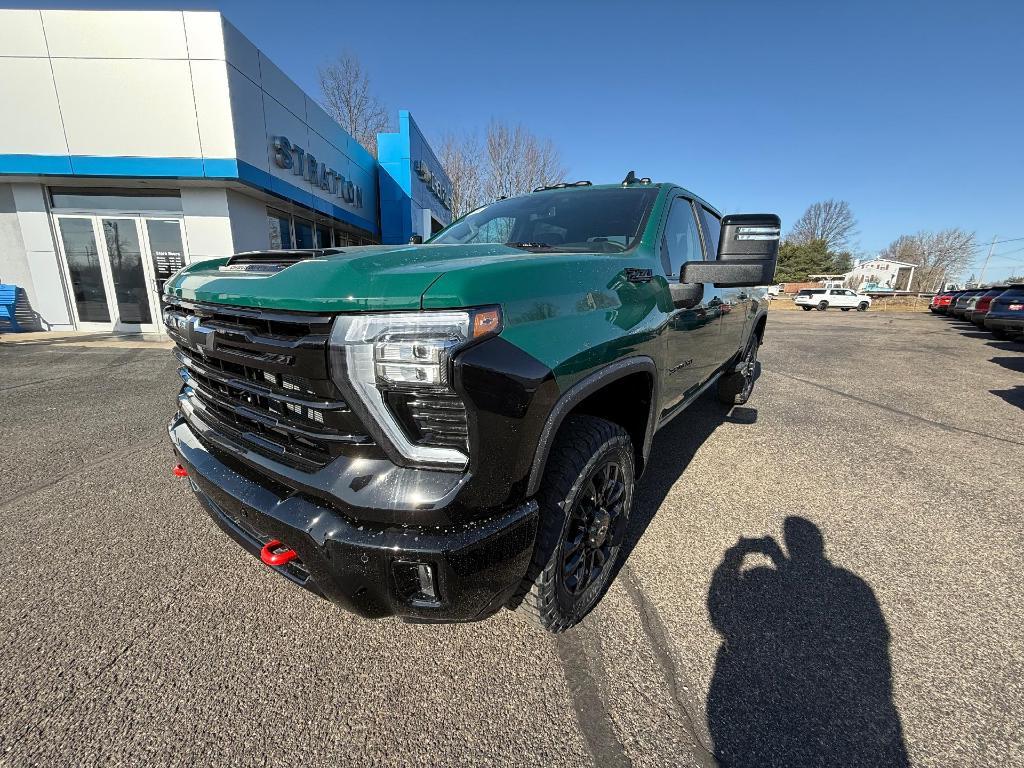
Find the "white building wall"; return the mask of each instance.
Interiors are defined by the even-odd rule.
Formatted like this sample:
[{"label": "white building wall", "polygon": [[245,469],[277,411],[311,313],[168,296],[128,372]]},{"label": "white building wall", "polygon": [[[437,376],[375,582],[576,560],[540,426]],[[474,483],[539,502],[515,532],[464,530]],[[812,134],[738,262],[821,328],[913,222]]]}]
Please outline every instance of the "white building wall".
[{"label": "white building wall", "polygon": [[[281,70],[217,12],[145,11],[0,11],[0,102],[7,107],[0,117],[0,155],[40,155],[65,161],[68,173],[98,172],[80,158],[163,158],[220,161],[200,166],[194,176],[241,176],[246,183],[271,188],[275,179],[281,183],[273,191],[331,215],[337,207],[363,220],[351,222],[375,231],[377,218],[376,182],[377,166],[373,158]],[[280,135],[362,190],[360,206],[306,178],[300,167],[284,168],[275,163],[271,143]],[[250,168],[234,170],[229,162],[236,159]]]},{"label": "white building wall", "polygon": [[181,200],[187,244],[190,260],[195,261],[233,254],[233,246],[226,188],[186,187],[181,189]]},{"label": "white building wall", "polygon": [[11,184],[0,184],[0,283],[13,284],[25,288],[30,301],[34,305],[36,301],[36,295],[18,218]]},{"label": "white building wall", "polygon": [[73,327],[70,311],[63,288],[64,284],[45,200],[45,188],[39,184],[17,183],[11,185],[28,268],[31,274],[31,282],[36,295],[30,298],[33,308],[41,317],[45,327],[59,330]]},{"label": "white building wall", "polygon": [[269,228],[265,202],[231,189],[226,191],[230,216],[231,233],[233,245],[233,252],[237,252],[268,249],[270,245]]}]

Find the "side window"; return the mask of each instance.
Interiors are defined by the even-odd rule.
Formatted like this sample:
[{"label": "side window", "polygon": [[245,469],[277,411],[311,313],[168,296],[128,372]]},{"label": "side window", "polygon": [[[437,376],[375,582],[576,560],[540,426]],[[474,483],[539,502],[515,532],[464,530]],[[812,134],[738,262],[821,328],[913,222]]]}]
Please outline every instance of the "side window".
[{"label": "side window", "polygon": [[706,208],[702,206],[700,212],[706,237],[707,255],[707,260],[716,260],[718,250],[721,231],[721,222],[718,216]]},{"label": "side window", "polygon": [[661,257],[666,276],[672,279],[678,279],[681,266],[685,261],[701,261],[703,257],[699,232],[691,203],[686,198],[676,197],[672,204],[662,237],[662,249]]}]

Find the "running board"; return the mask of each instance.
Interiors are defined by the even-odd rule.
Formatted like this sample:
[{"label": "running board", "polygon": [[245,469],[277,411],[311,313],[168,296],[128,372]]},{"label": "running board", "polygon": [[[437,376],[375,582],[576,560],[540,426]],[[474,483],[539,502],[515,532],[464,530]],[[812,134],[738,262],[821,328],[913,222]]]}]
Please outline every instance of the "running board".
[{"label": "running board", "polygon": [[668,413],[661,418],[658,423],[658,429],[660,429],[684,410],[708,390],[712,385],[716,384],[724,372],[720,370],[712,376],[691,395],[670,409]]}]

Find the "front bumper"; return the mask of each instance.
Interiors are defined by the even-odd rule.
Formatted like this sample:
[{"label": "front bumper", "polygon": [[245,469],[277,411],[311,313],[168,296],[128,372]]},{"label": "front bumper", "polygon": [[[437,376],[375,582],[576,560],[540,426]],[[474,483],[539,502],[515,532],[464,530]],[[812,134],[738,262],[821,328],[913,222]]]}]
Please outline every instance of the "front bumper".
[{"label": "front bumper", "polygon": [[[355,522],[346,510],[282,486],[261,483],[225,463],[203,445],[180,415],[168,427],[177,458],[186,469],[193,490],[217,526],[257,558],[265,543],[275,538],[297,553],[296,560],[272,568],[292,582],[359,615],[372,618],[395,615],[411,620],[446,622],[469,621],[485,618],[506,604],[521,582],[532,556],[537,525],[537,504],[533,500],[485,520],[445,527],[383,525]],[[427,602],[409,592],[400,571],[411,563],[431,565],[437,598]]]}]

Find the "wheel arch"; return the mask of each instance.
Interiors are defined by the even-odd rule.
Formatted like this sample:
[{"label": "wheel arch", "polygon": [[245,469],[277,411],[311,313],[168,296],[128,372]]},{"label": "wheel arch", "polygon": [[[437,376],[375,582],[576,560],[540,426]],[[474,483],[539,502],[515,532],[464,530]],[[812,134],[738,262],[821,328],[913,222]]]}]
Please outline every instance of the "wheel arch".
[{"label": "wheel arch", "polygon": [[657,420],[658,376],[656,363],[649,356],[635,356],[616,361],[591,373],[566,390],[556,402],[546,420],[533,458],[527,490],[527,497],[536,494],[543,476],[552,444],[565,418],[571,414],[580,413],[602,417],[623,427],[629,433],[633,443],[637,467],[636,476],[640,477],[648,455]]}]

